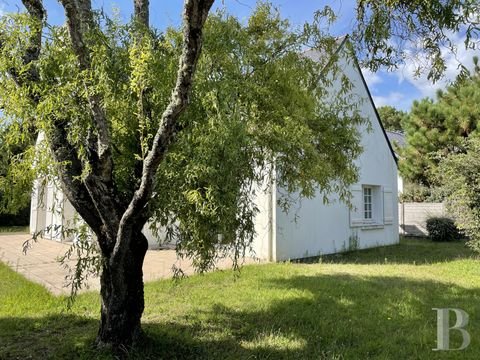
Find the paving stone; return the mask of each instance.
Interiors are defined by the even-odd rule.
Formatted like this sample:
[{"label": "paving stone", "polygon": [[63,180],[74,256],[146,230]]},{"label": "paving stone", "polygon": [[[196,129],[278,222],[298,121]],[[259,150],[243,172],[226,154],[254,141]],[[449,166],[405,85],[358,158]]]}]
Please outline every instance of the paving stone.
[{"label": "paving stone", "polygon": [[[44,239],[40,239],[36,242],[28,249],[27,254],[23,254],[23,244],[32,237],[28,234],[0,234],[0,260],[29,279],[42,285],[55,295],[69,294],[69,289],[65,287],[65,278],[69,272],[56,260],[61,256],[69,249],[70,244]],[[145,282],[161,279],[173,277],[173,265],[183,270],[186,275],[194,274],[194,270],[190,261],[177,258],[175,250],[149,250],[146,255],[143,268]],[[88,289],[82,290],[99,290],[99,278],[92,278],[87,283]],[[231,260],[225,259],[217,263],[217,268],[224,269],[231,268],[232,264]],[[254,263],[254,259],[248,258],[245,263]],[[71,260],[68,264],[73,267],[75,261]]]}]

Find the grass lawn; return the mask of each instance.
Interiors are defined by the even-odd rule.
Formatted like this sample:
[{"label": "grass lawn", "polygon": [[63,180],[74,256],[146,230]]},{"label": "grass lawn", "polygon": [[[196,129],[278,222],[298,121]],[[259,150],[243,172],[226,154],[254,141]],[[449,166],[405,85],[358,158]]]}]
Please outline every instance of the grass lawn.
[{"label": "grass lawn", "polygon": [[[480,359],[480,261],[461,243],[432,243],[426,240],[403,239],[400,245],[325,257],[313,263],[289,263],[246,266],[236,281],[230,270],[191,277],[176,284],[169,280],[146,284],[146,308],[143,320],[148,339],[141,350],[129,352],[132,358],[199,359],[470,359]],[[71,311],[66,311],[64,299],[53,296],[0,263],[0,359],[89,358],[108,358],[107,354],[96,353],[92,346],[98,324],[99,300],[96,293],[82,294]],[[435,352],[431,350],[436,346],[436,313],[434,307],[456,307],[465,310],[471,317],[467,327],[472,339],[471,344],[465,351]],[[459,346],[462,338],[455,332],[451,332],[451,347]]]}]

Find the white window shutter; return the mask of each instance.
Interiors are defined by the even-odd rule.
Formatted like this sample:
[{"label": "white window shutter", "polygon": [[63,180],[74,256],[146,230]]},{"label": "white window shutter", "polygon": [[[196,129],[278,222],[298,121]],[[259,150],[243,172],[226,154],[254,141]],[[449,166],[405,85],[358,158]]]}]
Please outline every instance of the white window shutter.
[{"label": "white window shutter", "polygon": [[387,188],[385,187],[383,191],[383,202],[384,202],[383,206],[384,212],[384,224],[393,224],[393,216],[394,218],[393,210],[394,200],[393,196],[394,196],[393,192],[391,188]]},{"label": "white window shutter", "polygon": [[351,202],[353,207],[350,210],[350,226],[355,227],[362,226],[364,222],[363,196],[362,189],[361,185],[355,185],[351,187],[352,198]]}]

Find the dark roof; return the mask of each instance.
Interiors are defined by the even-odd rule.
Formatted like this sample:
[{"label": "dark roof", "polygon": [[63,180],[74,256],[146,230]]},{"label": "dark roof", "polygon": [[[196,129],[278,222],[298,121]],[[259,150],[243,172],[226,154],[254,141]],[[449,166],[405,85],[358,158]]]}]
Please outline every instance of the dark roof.
[{"label": "dark roof", "polygon": [[386,131],[387,136],[389,140],[392,144],[397,144],[398,147],[402,148],[406,145],[405,136],[403,133],[394,131]]},{"label": "dark roof", "polygon": [[[316,49],[310,49],[303,52],[303,55],[312,60],[317,61],[318,61],[323,57],[327,56],[326,54]],[[348,35],[343,35],[345,36],[338,37],[335,39],[336,45],[337,43],[337,48],[333,54],[337,54],[341,49],[344,45],[348,39]]]}]

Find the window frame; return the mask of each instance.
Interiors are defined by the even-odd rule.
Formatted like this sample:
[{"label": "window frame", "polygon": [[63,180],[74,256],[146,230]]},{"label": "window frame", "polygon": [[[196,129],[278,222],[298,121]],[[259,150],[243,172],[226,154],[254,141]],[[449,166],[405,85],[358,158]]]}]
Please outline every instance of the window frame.
[{"label": "window frame", "polygon": [[363,217],[364,222],[371,223],[375,222],[374,219],[374,191],[373,186],[364,185],[363,187],[362,185],[362,196],[363,214],[362,219]]}]

